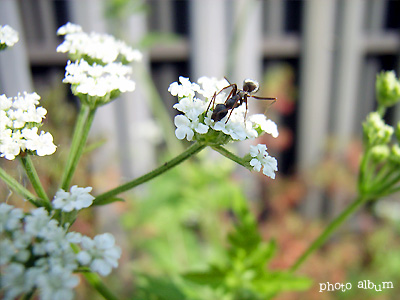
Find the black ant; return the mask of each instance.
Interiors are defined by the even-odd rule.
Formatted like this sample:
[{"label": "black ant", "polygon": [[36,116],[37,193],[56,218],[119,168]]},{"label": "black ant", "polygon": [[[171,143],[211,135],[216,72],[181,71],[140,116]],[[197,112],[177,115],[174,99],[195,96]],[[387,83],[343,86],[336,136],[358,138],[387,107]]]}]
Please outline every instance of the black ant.
[{"label": "black ant", "polygon": [[[213,112],[210,118],[216,122],[217,122],[223,119],[227,115],[229,110],[231,110],[229,115],[225,123],[229,120],[234,109],[240,106],[244,103],[246,104],[246,113],[247,115],[248,106],[247,99],[250,97],[260,100],[270,100],[275,102],[277,99],[274,97],[259,97],[252,94],[256,93],[259,89],[259,85],[256,81],[249,79],[245,79],[243,83],[243,89],[238,89],[237,84],[230,84],[222,89],[218,92],[219,93],[215,92],[206,111],[206,115],[212,103],[213,105]],[[232,88],[224,104],[218,104],[214,107],[216,96],[228,88]]]}]

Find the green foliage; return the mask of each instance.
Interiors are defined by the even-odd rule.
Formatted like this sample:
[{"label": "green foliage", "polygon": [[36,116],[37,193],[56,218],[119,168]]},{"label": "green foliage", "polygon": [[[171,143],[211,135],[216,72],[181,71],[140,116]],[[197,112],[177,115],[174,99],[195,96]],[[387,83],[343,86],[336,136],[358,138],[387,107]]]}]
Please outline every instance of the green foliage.
[{"label": "green foliage", "polygon": [[145,300],[149,299],[156,300],[174,300],[178,299],[180,300],[184,300],[188,299],[178,286],[170,280],[161,278],[143,275],[139,276],[140,285],[136,294],[132,299],[135,300]]},{"label": "green foliage", "polygon": [[[275,241],[264,242],[259,233],[255,219],[248,209],[245,198],[237,182],[231,179],[232,165],[228,160],[216,161],[204,160],[202,155],[198,155],[200,160],[171,171],[168,176],[159,177],[150,183],[147,196],[136,202],[131,211],[124,216],[123,223],[127,229],[132,230],[132,243],[136,248],[137,260],[134,266],[135,271],[140,274],[137,286],[138,291],[133,299],[150,300],[193,299],[267,299],[282,291],[306,289],[311,284],[308,279],[296,277],[287,272],[267,270],[266,266],[276,251]],[[228,220],[236,223],[226,239],[227,228],[232,226],[223,222],[232,208],[235,215]],[[192,270],[206,270],[197,272]]]},{"label": "green foliage", "polygon": [[266,266],[273,256],[276,251],[276,243],[272,240],[268,242],[264,242],[258,232],[257,225],[252,215],[244,205],[235,210],[237,218],[237,222],[234,229],[228,236],[229,242],[229,247],[226,253],[226,258],[224,262],[219,264],[211,264],[207,271],[199,272],[190,272],[185,274],[183,278],[201,285],[208,285],[215,289],[222,291],[226,299],[248,299],[254,300],[269,299],[274,296],[283,291],[298,290],[304,290],[310,287],[311,283],[309,279],[295,276],[288,272],[269,270]]}]

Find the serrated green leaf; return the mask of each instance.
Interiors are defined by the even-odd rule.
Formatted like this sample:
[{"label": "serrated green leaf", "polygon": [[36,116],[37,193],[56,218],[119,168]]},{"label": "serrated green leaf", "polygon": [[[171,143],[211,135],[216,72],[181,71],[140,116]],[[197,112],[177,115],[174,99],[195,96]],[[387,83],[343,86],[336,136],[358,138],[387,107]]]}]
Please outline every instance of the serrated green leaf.
[{"label": "serrated green leaf", "polygon": [[271,242],[265,243],[260,243],[260,245],[250,253],[246,259],[246,264],[249,266],[253,266],[258,267],[262,266],[264,268],[265,264],[272,258],[276,251],[276,242],[273,240],[269,241]]}]

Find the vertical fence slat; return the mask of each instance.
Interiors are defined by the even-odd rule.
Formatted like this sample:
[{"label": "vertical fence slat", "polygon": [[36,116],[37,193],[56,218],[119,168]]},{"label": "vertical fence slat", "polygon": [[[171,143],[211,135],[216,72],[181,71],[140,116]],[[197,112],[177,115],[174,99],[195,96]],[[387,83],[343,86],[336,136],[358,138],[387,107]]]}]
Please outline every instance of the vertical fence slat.
[{"label": "vertical fence slat", "polygon": [[225,25],[225,0],[194,0],[190,2],[191,38],[191,71],[193,79],[196,80],[201,76],[211,76],[220,77],[224,76],[226,57],[226,49],[227,45]]},{"label": "vertical fence slat", "polygon": [[2,0],[0,3],[0,24],[4,25],[8,24],[14,29],[19,32],[19,42],[11,48],[1,52],[0,55],[0,94],[4,93],[8,96],[16,96],[18,92],[28,91],[29,92],[33,92],[32,80],[29,62],[26,50],[26,44],[24,31],[18,10],[18,5],[16,1],[12,0]]},{"label": "vertical fence slat", "polygon": [[[334,36],[335,14],[335,0],[311,0],[305,2],[305,13],[303,26],[304,32],[301,67],[299,115],[298,132],[298,161],[299,169],[304,172],[319,162],[323,154],[328,129],[329,105],[331,89],[332,69],[332,56]],[[307,216],[314,217],[318,215],[321,209],[320,192],[315,188],[310,190],[310,193],[304,203],[304,212]]]}]

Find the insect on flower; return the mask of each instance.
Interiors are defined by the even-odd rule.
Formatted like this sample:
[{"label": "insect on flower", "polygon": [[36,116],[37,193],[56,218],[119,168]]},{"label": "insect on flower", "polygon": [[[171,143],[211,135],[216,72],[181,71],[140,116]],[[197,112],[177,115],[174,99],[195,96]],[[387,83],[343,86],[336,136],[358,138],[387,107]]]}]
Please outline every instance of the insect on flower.
[{"label": "insect on flower", "polygon": [[[231,110],[227,119],[225,123],[229,120],[234,109],[240,106],[245,102],[247,115],[248,105],[247,101],[249,97],[259,100],[271,100],[273,104],[277,99],[274,97],[259,97],[252,94],[256,93],[259,89],[259,84],[257,81],[249,79],[245,79],[243,83],[243,88],[241,89],[238,88],[237,84],[233,83],[221,89],[218,93],[214,93],[214,94],[206,111],[206,115],[212,104],[213,108],[213,112],[210,118],[216,122],[221,120],[228,114],[229,110]],[[230,88],[232,88],[224,104],[219,104],[215,105],[215,100],[217,95],[223,91]],[[230,81],[225,78],[228,82]]]}]

